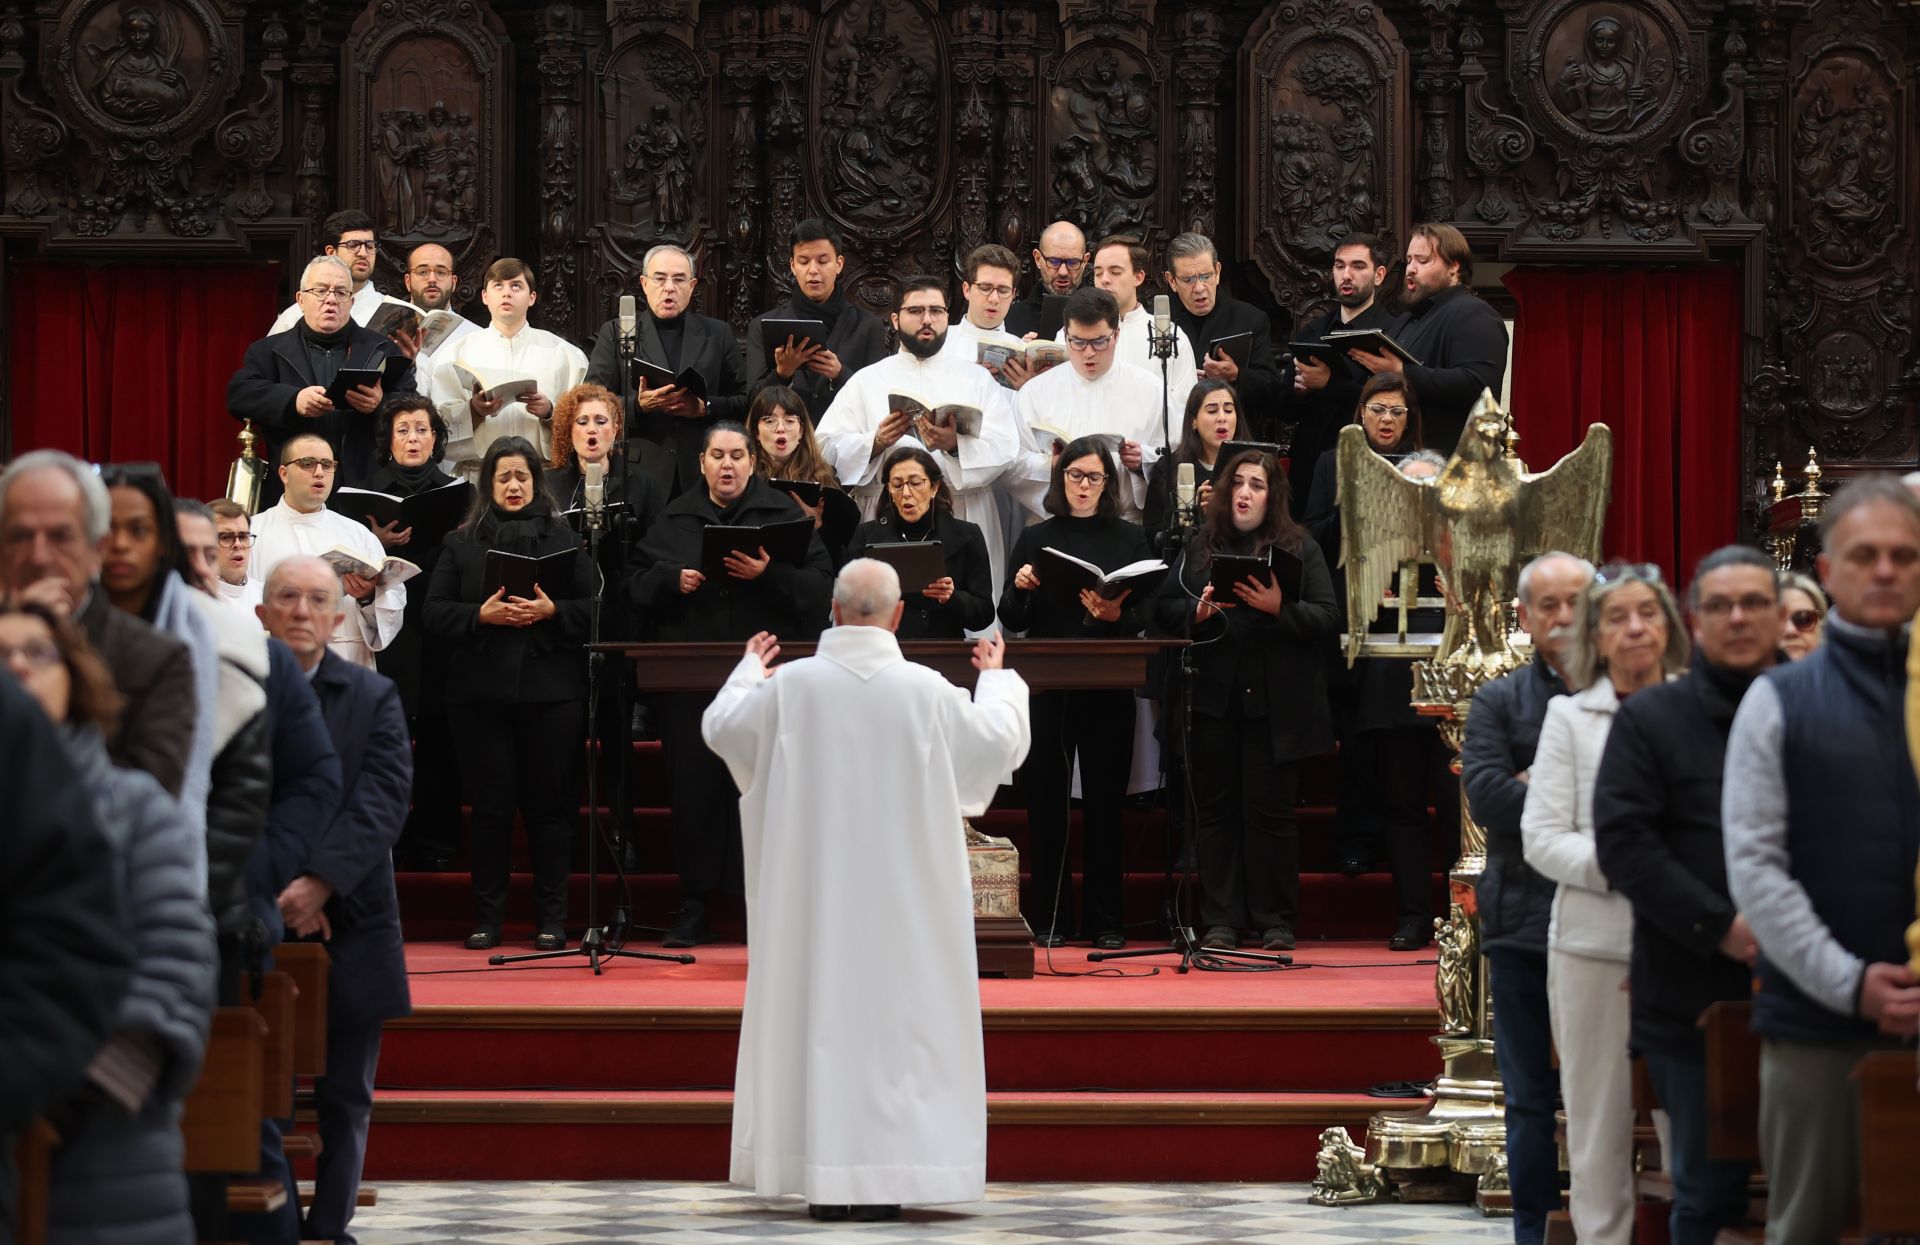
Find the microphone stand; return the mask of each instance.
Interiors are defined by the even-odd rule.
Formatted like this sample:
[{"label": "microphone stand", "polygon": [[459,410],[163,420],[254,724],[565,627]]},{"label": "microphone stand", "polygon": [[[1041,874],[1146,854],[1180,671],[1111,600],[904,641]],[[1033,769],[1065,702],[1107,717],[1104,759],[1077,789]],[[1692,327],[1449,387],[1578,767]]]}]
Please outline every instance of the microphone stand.
[{"label": "microphone stand", "polygon": [[696,963],[694,955],[640,952],[610,946],[606,927],[598,921],[599,887],[598,845],[601,832],[598,803],[598,765],[592,755],[593,737],[597,724],[605,654],[599,649],[601,609],[606,577],[601,573],[600,542],[604,521],[603,511],[590,508],[587,512],[589,555],[594,571],[594,585],[591,600],[588,656],[589,676],[587,719],[589,723],[587,773],[588,860],[587,924],[578,946],[551,951],[489,956],[489,964],[494,966],[586,956],[596,976],[603,974],[603,961],[618,958],[688,964]]}]

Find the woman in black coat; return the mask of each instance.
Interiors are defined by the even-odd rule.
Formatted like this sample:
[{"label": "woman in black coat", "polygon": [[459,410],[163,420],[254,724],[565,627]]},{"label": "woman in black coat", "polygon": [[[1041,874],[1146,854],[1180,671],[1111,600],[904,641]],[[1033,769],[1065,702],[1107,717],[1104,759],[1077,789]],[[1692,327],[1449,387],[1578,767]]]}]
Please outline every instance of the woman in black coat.
[{"label": "woman in black coat", "polygon": [[[703,571],[704,532],[708,526],[755,527],[807,518],[800,505],[753,471],[746,428],[735,421],[720,421],[707,428],[699,462],[705,486],[680,495],[665,507],[639,548],[628,591],[648,635],[655,640],[743,643],[761,630],[787,641],[808,642],[817,639],[828,618],[834,568],[817,529],[811,533],[802,565],[738,552],[727,554],[724,573]],[[740,883],[741,856],[737,791],[725,766],[704,743],[699,724],[713,693],[663,696],[674,849],[681,887],[680,907],[661,945],[684,948],[711,940],[708,903],[723,887]]]},{"label": "woman in black coat", "polygon": [[[1030,870],[1038,895],[1027,907],[1043,945],[1059,946],[1073,927],[1073,897],[1066,881],[1070,785],[1076,753],[1080,762],[1084,856],[1082,929],[1100,949],[1124,947],[1121,858],[1121,817],[1129,771],[1136,710],[1134,696],[1127,690],[1069,690],[1038,693],[1031,697],[1032,746],[1023,769],[1031,835]],[[1113,461],[1100,441],[1083,437],[1066,446],[1056,460],[1044,505],[1051,517],[1021,532],[1009,562],[1018,568],[1002,595],[998,615],[1005,628],[1033,637],[1103,639],[1139,635],[1146,603],[1127,591],[1108,601],[1087,590],[1073,606],[1041,592],[1041,573],[1035,570],[1044,549],[1053,548],[1109,571],[1153,557],[1145,529],[1119,517],[1112,484],[1119,479]]]},{"label": "woman in black coat", "polygon": [[1183,464],[1193,465],[1198,504],[1204,508],[1218,465],[1217,459],[1222,445],[1238,437],[1240,424],[1236,392],[1225,380],[1202,378],[1193,385],[1187,400],[1184,431],[1179,445],[1156,461],[1150,471],[1144,511],[1144,529],[1156,540],[1173,526],[1176,519],[1178,467]]},{"label": "woman in black coat", "polygon": [[[511,835],[516,809],[525,820],[535,872],[536,950],[555,950],[564,945],[570,851],[577,806],[576,766],[582,746],[586,674],[579,647],[587,639],[592,568],[545,492],[541,457],[529,442],[513,436],[494,442],[482,463],[479,494],[467,523],[448,537],[428,592],[426,623],[448,648],[447,704],[473,818],[472,872],[477,916],[467,947],[485,951],[499,944],[509,883]],[[509,597],[487,575],[488,553],[494,550],[531,557],[571,553],[564,573],[537,583],[533,598]]]},{"label": "woman in black coat", "polygon": [[[422,569],[408,591],[401,630],[375,658],[378,670],[396,683],[415,746],[412,809],[398,845],[400,854],[418,868],[440,871],[451,867],[460,839],[460,799],[457,761],[447,720],[445,683],[446,653],[443,643],[430,641],[425,616],[429,585],[445,543],[441,535],[367,522],[370,529],[392,555],[412,561]],[[432,402],[423,395],[408,393],[389,398],[381,408],[375,446],[376,465],[363,487],[403,498],[454,485],[456,478],[442,467],[449,430]]]},{"label": "woman in black coat", "polygon": [[[1223,465],[1199,529],[1154,602],[1156,628],[1194,641],[1185,652],[1188,673],[1173,680],[1169,699],[1174,747],[1186,758],[1196,815],[1195,850],[1201,881],[1201,907],[1207,947],[1233,949],[1242,929],[1259,930],[1265,951],[1293,950],[1299,903],[1299,858],[1295,800],[1303,760],[1328,750],[1333,740],[1326,690],[1326,653],[1341,625],[1329,574],[1320,549],[1291,517],[1288,478],[1268,453],[1239,453]],[[1214,556],[1228,554],[1272,559],[1277,549],[1302,561],[1298,598],[1287,599],[1278,576],[1243,579],[1233,585],[1233,600],[1217,600],[1212,582]]]},{"label": "woman in black coat", "polygon": [[927,451],[911,444],[891,450],[881,470],[884,483],[875,519],[859,526],[847,548],[847,560],[868,556],[869,548],[876,545],[935,542],[941,547],[948,573],[919,591],[903,593],[904,610],[896,634],[900,640],[935,639],[963,639],[966,631],[982,631],[992,625],[994,613],[989,557],[980,527],[952,516],[952,500],[938,465]]}]

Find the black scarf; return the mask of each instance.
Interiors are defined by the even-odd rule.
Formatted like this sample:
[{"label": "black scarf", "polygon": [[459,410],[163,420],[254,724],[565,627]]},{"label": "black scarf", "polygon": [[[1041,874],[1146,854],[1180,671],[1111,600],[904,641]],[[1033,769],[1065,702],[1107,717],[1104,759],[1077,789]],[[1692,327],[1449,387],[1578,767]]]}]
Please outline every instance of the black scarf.
[{"label": "black scarf", "polygon": [[551,508],[544,498],[537,497],[526,506],[514,511],[507,510],[492,502],[476,526],[476,536],[479,542],[492,549],[531,556],[536,554],[551,525]]},{"label": "black scarf", "polygon": [[816,315],[826,324],[829,334],[833,332],[848,305],[837,284],[824,302],[816,302],[796,290],[794,296],[794,303],[797,310],[804,314],[810,312]]},{"label": "black scarf", "polygon": [[397,484],[400,495],[409,497],[447,484],[452,478],[440,468],[439,464],[430,460],[417,467],[409,467],[401,464],[396,460],[390,460],[387,465],[389,472]]}]

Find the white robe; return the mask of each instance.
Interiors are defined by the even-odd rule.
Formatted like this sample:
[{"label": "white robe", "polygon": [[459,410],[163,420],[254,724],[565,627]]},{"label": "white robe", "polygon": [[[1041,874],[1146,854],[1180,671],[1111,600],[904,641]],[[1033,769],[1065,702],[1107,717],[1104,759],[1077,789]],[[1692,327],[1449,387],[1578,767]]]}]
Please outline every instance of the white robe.
[{"label": "white robe", "polygon": [[[326,508],[307,514],[293,509],[283,497],[275,506],[253,517],[251,526],[256,538],[249,570],[249,582],[263,586],[275,566],[287,557],[303,555],[320,556],[339,545],[367,563],[379,566],[388,553],[365,525]],[[375,668],[374,653],[385,649],[402,627],[407,591],[406,584],[394,583],[377,589],[372,600],[364,605],[342,593],[341,604],[343,615],[330,640],[329,649],[342,659],[369,669]]]},{"label": "white robe", "polygon": [[936,359],[941,362],[978,365],[977,343],[984,338],[1014,337],[1003,328],[988,329],[975,326],[963,312],[957,320],[952,321],[949,327],[946,341]]},{"label": "white robe", "polygon": [[[440,359],[456,357],[456,343],[470,334],[481,330],[481,326],[461,315],[455,327],[432,351],[419,351],[414,358],[416,387],[422,394],[430,397],[434,373]],[[427,309],[420,309],[424,315]]]},{"label": "white robe", "polygon": [[[823,454],[868,519],[874,516],[883,483],[878,474],[887,454],[872,455],[874,433],[889,413],[888,396],[895,391],[916,394],[935,403],[961,402],[978,407],[984,414],[979,436],[960,436],[955,453],[933,452],[952,497],[955,517],[980,526],[988,548],[994,597],[997,601],[1004,580],[1004,541],[991,487],[1016,459],[1022,443],[1008,392],[979,364],[944,362],[940,356],[923,362],[904,350],[858,371],[844,385],[819,421],[815,432]],[[894,445],[924,445],[909,433]]]},{"label": "white robe", "polygon": [[[364,326],[383,302],[383,297],[369,279],[353,296],[350,306],[350,318],[353,323]],[[297,302],[287,308],[277,317],[269,331],[269,335],[277,334],[293,328],[302,318],[301,308]]]},{"label": "white robe", "polygon": [[218,581],[219,599],[250,619],[256,618],[255,607],[261,603],[263,583],[252,578],[249,569],[250,578],[237,586],[222,579]]},{"label": "white robe", "polygon": [[1052,443],[1031,429],[1035,423],[1049,424],[1076,437],[1093,434],[1116,434],[1143,446],[1142,470],[1134,472],[1114,463],[1122,478],[1114,491],[1122,517],[1139,522],[1146,498],[1146,472],[1162,451],[1159,439],[1160,386],[1158,377],[1118,360],[1101,377],[1089,381],[1072,362],[1053,368],[1028,382],[1014,397],[1023,444],[1018,461],[1006,472],[1006,489],[1036,517],[1045,517],[1043,502],[1052,471]]},{"label": "white robe", "polygon": [[763,1195],[801,1194],[815,1204],[936,1204],[980,1200],[985,1190],[986,1094],[970,879],[961,817],[985,809],[1004,773],[1022,763],[1030,742],[1027,685],[1011,670],[981,672],[973,698],[929,668],[903,660],[893,634],[881,628],[837,625],[822,636],[816,657],[787,662],[766,679],[756,658],[744,658],[704,714],[702,735],[740,787],[748,913],[753,939],[735,1082],[730,1179]]},{"label": "white robe", "polygon": [[[1152,378],[1156,427],[1161,404],[1163,385],[1161,362],[1151,354],[1150,330],[1154,316],[1144,305],[1137,303],[1133,310],[1122,315],[1118,341],[1113,348],[1119,352],[1117,362],[1127,364],[1149,373]],[[1198,378],[1196,355],[1189,337],[1176,324],[1177,352],[1168,360],[1164,385],[1167,417],[1166,444],[1177,446],[1181,439],[1185,407],[1190,391]],[[1164,442],[1161,433],[1157,431],[1148,439],[1155,448]],[[1064,326],[1055,339],[1064,343],[1067,330]]]},{"label": "white robe", "polygon": [[430,396],[449,428],[446,467],[473,481],[489,447],[497,439],[514,435],[527,439],[543,456],[550,448],[550,422],[531,415],[523,402],[510,402],[476,427],[470,408],[471,391],[460,385],[454,370],[454,363],[510,376],[530,376],[538,382],[540,393],[553,401],[586,378],[587,358],[581,350],[556,334],[528,325],[509,338],[490,325],[445,344],[437,351]]}]

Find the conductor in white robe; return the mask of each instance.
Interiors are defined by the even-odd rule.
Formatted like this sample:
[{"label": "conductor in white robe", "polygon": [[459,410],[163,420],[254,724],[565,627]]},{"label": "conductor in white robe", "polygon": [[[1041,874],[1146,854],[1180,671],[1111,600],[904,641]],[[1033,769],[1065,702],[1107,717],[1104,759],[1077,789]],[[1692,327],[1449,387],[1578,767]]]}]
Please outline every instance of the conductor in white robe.
[{"label": "conductor in white robe", "polygon": [[[952,498],[955,517],[980,526],[989,551],[994,592],[1002,590],[1005,544],[991,488],[1018,455],[1022,443],[1008,392],[978,363],[942,357],[950,314],[942,281],[931,276],[907,279],[891,322],[901,346],[896,355],[866,367],[845,382],[817,425],[816,434],[822,451],[842,483],[861,505],[863,518],[873,519],[881,487],[880,463],[897,444],[918,444],[935,455]],[[983,416],[977,435],[961,435],[953,429],[910,422],[904,412],[894,412],[888,396],[899,393],[915,396],[930,404],[961,403],[978,408]]]},{"label": "conductor in white robe", "polygon": [[984,810],[1004,774],[1024,760],[1030,741],[1027,685],[1003,664],[1004,645],[996,634],[976,643],[972,662],[980,672],[973,696],[902,656],[894,632],[901,615],[899,581],[892,567],[858,558],[840,571],[833,597],[834,625],[819,640],[817,655],[773,669],[777,638],[760,633],[703,716],[703,735],[740,788],[749,925],[757,932],[748,977],[735,1086],[730,1179],[763,1195],[804,1194],[816,1219],[891,1219],[902,1205],[976,1201],[985,1193],[986,1095],[970,879],[961,817]]},{"label": "conductor in white robe", "polygon": [[[279,502],[253,517],[251,527],[255,541],[247,573],[255,602],[277,563],[291,556],[324,556],[338,546],[370,566],[381,566],[387,552],[367,526],[326,507],[337,477],[339,463],[326,439],[308,434],[289,440],[281,450],[279,472],[285,491]],[[402,627],[408,589],[399,578],[385,583],[344,573],[340,615],[328,646],[337,657],[368,669],[375,668],[374,653],[386,648]]]}]

